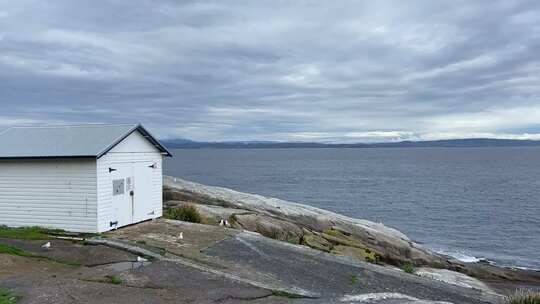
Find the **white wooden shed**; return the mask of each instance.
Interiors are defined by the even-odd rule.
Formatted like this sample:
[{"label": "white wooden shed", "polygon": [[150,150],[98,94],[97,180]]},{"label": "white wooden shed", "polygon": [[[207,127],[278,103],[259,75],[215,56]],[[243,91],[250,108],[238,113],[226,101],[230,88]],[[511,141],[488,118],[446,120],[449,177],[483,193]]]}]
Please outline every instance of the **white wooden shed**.
[{"label": "white wooden shed", "polygon": [[15,226],[38,226],[63,229],[68,231],[96,233],[109,230],[162,216],[162,159],[172,154],[141,125],[92,125],[31,127],[17,127],[8,129],[0,133],[0,225]]}]

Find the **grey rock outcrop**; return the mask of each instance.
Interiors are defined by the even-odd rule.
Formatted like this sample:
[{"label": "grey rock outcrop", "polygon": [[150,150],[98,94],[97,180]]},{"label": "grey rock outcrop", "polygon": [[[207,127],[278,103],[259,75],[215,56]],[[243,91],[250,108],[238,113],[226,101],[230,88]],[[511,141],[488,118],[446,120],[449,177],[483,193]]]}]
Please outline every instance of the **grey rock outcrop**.
[{"label": "grey rock outcrop", "polygon": [[[380,260],[387,263],[398,265],[405,263],[412,263],[416,265],[427,265],[437,267],[443,266],[446,262],[445,258],[434,253],[411,241],[407,236],[395,229],[370,221],[350,218],[339,214],[313,207],[264,196],[239,192],[225,188],[208,186],[171,177],[164,177],[164,196],[166,201],[181,201],[195,204],[203,216],[228,219],[232,226],[256,232],[275,239],[308,245],[320,249],[326,249],[330,251],[336,247],[335,253],[345,253],[350,254],[352,250],[348,247],[367,251],[368,260]],[[377,258],[373,259],[371,253],[375,254]]]},{"label": "grey rock outcrop", "polygon": [[209,219],[208,223],[219,223],[221,219],[227,219],[231,227],[259,233],[267,237],[291,243],[304,245],[322,251],[375,263],[401,266],[409,263],[417,267],[425,267],[451,270],[486,281],[498,281],[531,284],[540,284],[540,272],[499,267],[483,263],[465,263],[433,252],[412,241],[405,235],[397,230],[378,223],[348,217],[325,210],[309,206],[254,194],[244,193],[225,188],[202,185],[177,178],[165,176],[163,188],[166,208],[186,204],[194,205],[204,218]]}]

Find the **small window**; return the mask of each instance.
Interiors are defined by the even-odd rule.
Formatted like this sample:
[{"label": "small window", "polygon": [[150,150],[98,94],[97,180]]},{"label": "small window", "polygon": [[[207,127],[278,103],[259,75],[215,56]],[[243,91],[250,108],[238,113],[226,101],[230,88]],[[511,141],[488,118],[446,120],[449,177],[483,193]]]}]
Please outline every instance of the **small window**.
[{"label": "small window", "polygon": [[119,195],[123,195],[125,192],[125,180],[123,179],[116,179],[118,180],[113,180],[113,194],[114,196]]}]

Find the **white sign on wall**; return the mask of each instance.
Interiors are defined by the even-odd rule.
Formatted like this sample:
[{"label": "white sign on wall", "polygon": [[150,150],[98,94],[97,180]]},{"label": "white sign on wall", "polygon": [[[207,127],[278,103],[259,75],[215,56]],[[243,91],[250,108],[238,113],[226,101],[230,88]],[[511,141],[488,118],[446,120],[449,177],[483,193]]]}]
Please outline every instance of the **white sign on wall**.
[{"label": "white sign on wall", "polygon": [[128,177],[126,180],[126,188],[128,192],[134,190],[134,178],[132,177]]}]

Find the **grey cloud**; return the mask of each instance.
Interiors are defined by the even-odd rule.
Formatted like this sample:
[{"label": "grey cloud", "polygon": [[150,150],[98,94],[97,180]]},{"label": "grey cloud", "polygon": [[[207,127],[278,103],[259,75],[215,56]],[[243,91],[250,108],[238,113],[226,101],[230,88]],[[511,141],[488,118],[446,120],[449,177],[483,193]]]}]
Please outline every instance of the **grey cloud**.
[{"label": "grey cloud", "polygon": [[540,5],[532,1],[340,1],[335,3],[307,1],[103,1],[98,4],[94,1],[0,1],[0,128],[13,124],[142,121],[162,137],[184,137],[202,140],[287,140],[366,141],[481,136],[536,136],[540,109]]}]

